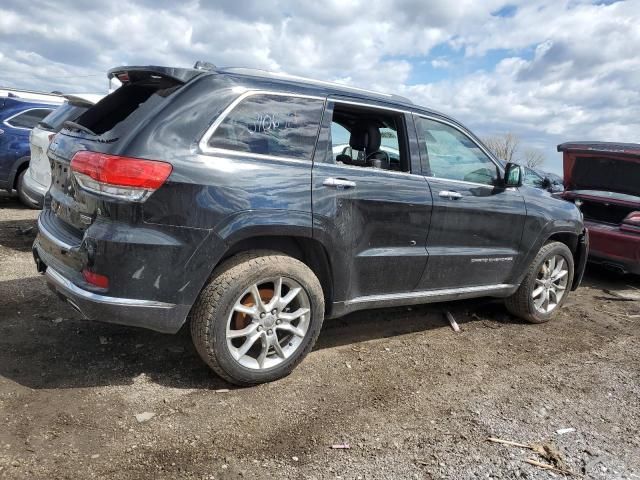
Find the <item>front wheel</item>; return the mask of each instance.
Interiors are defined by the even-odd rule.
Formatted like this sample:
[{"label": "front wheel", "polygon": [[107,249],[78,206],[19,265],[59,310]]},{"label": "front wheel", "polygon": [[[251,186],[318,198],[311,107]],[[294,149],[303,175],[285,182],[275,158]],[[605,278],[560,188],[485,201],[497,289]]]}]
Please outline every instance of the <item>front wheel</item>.
[{"label": "front wheel", "polygon": [[552,319],[556,312],[565,301],[573,281],[574,271],[573,255],[565,244],[558,242],[550,242],[543,246],[533,261],[517,291],[505,300],[506,307],[511,313],[532,323],[543,323]]},{"label": "front wheel", "polygon": [[309,352],[317,339],[322,325],[324,313],[324,297],[320,283],[312,271],[303,263],[291,257],[275,252],[262,251],[241,254],[226,262],[214,272],[212,279],[201,293],[194,307],[191,322],[191,331],[194,344],[201,357],[219,376],[232,383],[245,386],[272,381],[288,375]]}]

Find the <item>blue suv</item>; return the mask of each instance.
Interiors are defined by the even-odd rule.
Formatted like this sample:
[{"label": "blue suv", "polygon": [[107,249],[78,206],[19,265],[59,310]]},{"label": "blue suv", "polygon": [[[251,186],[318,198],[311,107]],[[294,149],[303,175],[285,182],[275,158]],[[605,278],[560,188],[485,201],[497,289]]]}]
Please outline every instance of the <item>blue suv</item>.
[{"label": "blue suv", "polygon": [[50,102],[25,98],[10,93],[5,97],[0,97],[0,188],[10,191],[13,189],[20,190],[23,176],[28,166],[30,153],[29,136],[33,127],[56,108],[60,102],[56,102],[54,96]]}]

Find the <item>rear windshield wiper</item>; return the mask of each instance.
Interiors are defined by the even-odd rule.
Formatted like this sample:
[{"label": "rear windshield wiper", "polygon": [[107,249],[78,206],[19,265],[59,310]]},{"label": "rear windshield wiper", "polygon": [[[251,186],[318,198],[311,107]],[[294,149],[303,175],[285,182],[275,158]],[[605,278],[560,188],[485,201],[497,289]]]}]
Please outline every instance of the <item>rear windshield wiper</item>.
[{"label": "rear windshield wiper", "polygon": [[63,125],[63,127],[65,127],[78,130],[87,133],[91,135],[96,136],[97,134],[88,128],[75,122],[71,121],[66,121]]}]

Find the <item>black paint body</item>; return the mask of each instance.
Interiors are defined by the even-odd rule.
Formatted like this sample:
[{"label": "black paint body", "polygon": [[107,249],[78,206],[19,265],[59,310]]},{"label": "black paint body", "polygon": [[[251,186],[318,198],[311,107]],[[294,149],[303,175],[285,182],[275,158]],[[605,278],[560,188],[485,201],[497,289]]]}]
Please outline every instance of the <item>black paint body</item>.
[{"label": "black paint body", "polygon": [[[584,265],[584,229],[579,211],[573,204],[554,198],[543,190],[527,187],[513,188],[457,183],[430,177],[413,118],[419,113],[453,124],[479,143],[475,136],[453,119],[394,98],[319,84],[242,73],[193,71],[184,73],[185,85],[143,111],[136,111],[105,140],[68,128],[56,137],[49,150],[53,179],[40,220],[40,232],[33,249],[41,272],[50,267],[74,285],[62,287],[53,280],[53,288],[92,319],[140,326],[171,333],[181,328],[198,294],[221,261],[239,251],[258,248],[281,250],[306,262],[318,275],[325,291],[328,316],[337,316],[362,308],[433,301],[419,293],[435,291],[434,300],[486,295],[505,296],[515,291],[537,251],[553,236],[570,245],[577,259],[577,288]],[[203,135],[220,114],[246,89],[321,97],[326,102],[312,159],[294,160],[203,152],[198,145]],[[412,173],[336,165],[329,146],[329,132],[333,101],[347,101],[401,111],[408,136],[405,140]],[[167,182],[141,204],[96,195],[80,189],[68,169],[74,153],[81,149],[170,162],[174,168]],[[108,292],[85,283],[80,272],[86,266],[110,278]],[[101,309],[103,298],[161,302],[161,308],[121,306],[116,299]],[[327,177],[350,179],[357,187],[342,189],[322,185]],[[455,190],[463,196],[456,201],[436,195],[442,189]],[[466,293],[464,287],[498,286]],[[95,301],[83,294],[79,300],[77,289],[95,294]]]}]

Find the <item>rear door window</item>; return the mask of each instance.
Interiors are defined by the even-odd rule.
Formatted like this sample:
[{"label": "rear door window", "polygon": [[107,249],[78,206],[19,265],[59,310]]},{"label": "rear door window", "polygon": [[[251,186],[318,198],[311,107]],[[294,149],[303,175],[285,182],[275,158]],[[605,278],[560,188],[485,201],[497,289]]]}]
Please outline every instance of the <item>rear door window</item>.
[{"label": "rear door window", "polygon": [[252,154],[311,160],[319,128],[324,103],[324,99],[284,95],[259,94],[249,96],[240,102],[222,121],[215,129],[208,141],[208,146],[212,148]]},{"label": "rear door window", "polygon": [[9,119],[6,123],[16,128],[31,129],[35,127],[38,123],[51,113],[52,109],[34,108],[22,112],[16,115]]}]

